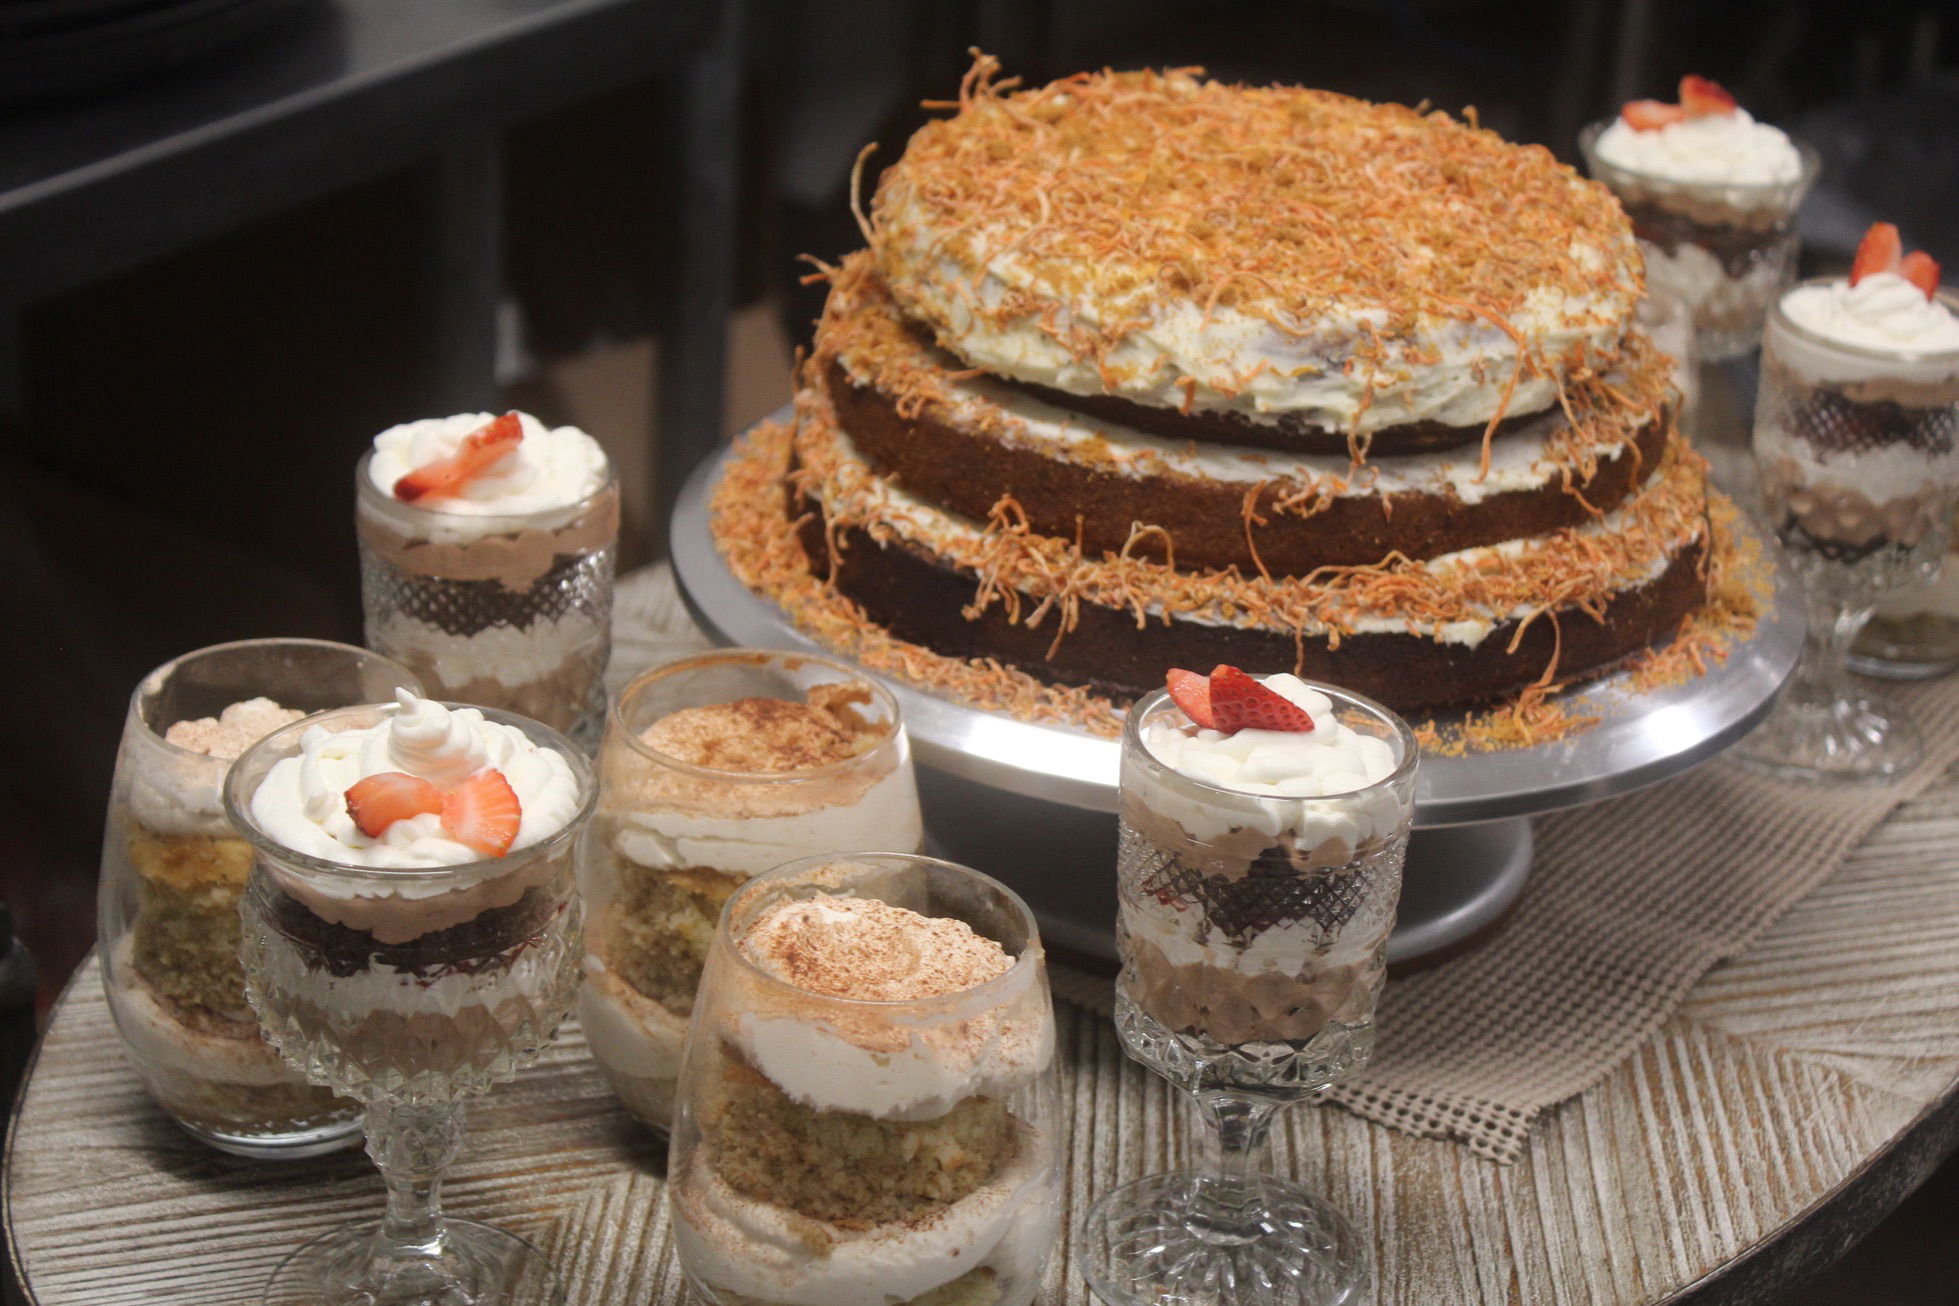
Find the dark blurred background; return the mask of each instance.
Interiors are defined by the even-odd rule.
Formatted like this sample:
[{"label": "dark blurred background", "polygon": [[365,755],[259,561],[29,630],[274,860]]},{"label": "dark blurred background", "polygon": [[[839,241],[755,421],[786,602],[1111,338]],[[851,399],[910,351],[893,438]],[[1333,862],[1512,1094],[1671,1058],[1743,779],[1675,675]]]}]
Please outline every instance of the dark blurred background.
[{"label": "dark blurred background", "polygon": [[[46,296],[0,293],[0,729],[13,743],[0,802],[0,889],[53,992],[91,944],[101,814],[127,694],[144,671],[191,647],[260,634],[305,634],[360,642],[358,592],[350,518],[353,461],[379,428],[454,410],[453,360],[445,355],[443,180],[420,163],[390,167],[138,260],[118,259]],[[1631,97],[1667,97],[1690,70],[1722,81],[1753,114],[1807,137],[1825,157],[1823,180],[1802,214],[1806,261],[1816,270],[1842,266],[1873,217],[1898,221],[1906,242],[1959,269],[1959,6],[1898,0],[1342,0],[815,2],[753,0],[741,14],[732,240],[733,313],[684,324],[729,340],[729,395],[712,435],[754,418],[785,396],[789,353],[817,312],[821,292],[797,285],[798,253],[835,257],[859,243],[846,203],[850,162],[866,140],[890,161],[923,118],[918,101],[951,96],[977,45],[1032,83],[1087,67],[1197,64],[1228,80],[1293,82],[1458,111],[1473,104],[1485,124],[1573,161],[1576,130]],[[481,133],[410,119],[342,143],[344,153],[426,139],[428,153],[475,149],[499,169],[495,398],[593,429],[627,477],[626,565],[660,555],[655,422],[660,326],[673,340],[673,197],[672,77],[666,74],[568,95],[537,115]],[[430,0],[419,20],[402,0],[278,0],[218,39],[155,52],[35,46],[25,18],[49,0],[0,0],[0,225],[56,169],[84,167],[87,141],[141,148],[145,124],[188,111],[249,115],[277,69],[324,80],[433,19],[480,7],[488,24],[550,19],[554,0]],[[1911,1304],[1959,1300],[1959,1259],[1948,1238],[1909,1234],[1800,1300]],[[1949,1166],[1895,1225],[1918,1231],[1959,1217],[1959,1183]],[[215,206],[263,179],[217,172],[181,201]],[[106,0],[73,0],[71,18],[114,7]],[[26,262],[56,251],[58,231],[45,249],[0,250]],[[508,69],[514,88],[547,68]]]}]

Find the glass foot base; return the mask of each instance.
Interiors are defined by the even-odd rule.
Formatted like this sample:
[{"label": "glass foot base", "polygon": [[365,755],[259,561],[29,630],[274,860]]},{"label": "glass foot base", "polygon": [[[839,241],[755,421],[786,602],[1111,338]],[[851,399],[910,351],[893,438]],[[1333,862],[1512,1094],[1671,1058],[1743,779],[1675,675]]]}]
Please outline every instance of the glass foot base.
[{"label": "glass foot base", "polygon": [[262,1298],[263,1306],[560,1306],[563,1289],[545,1257],[528,1241],[500,1229],[473,1221],[448,1219],[443,1251],[433,1257],[370,1262],[378,1223],[349,1226],[314,1239],[286,1258],[275,1270]]},{"label": "glass foot base", "polygon": [[1271,1176],[1256,1176],[1232,1203],[1206,1198],[1220,1189],[1216,1178],[1187,1171],[1145,1177],[1107,1193],[1086,1214],[1078,1247],[1079,1264],[1097,1295],[1112,1306],[1350,1306],[1371,1298],[1372,1262],[1350,1225],[1324,1201],[1296,1185]]},{"label": "glass foot base", "polygon": [[1845,699],[1826,703],[1785,700],[1734,750],[1737,757],[1754,769],[1785,779],[1883,784],[1910,771],[1923,756],[1922,739],[1911,721],[1891,713],[1885,704],[1866,699]]},{"label": "glass foot base", "polygon": [[308,1130],[274,1136],[237,1134],[211,1128],[173,1117],[178,1126],[191,1136],[221,1152],[249,1160],[302,1159],[324,1155],[358,1145],[363,1137],[363,1121],[359,1114],[349,1119],[330,1123]]}]

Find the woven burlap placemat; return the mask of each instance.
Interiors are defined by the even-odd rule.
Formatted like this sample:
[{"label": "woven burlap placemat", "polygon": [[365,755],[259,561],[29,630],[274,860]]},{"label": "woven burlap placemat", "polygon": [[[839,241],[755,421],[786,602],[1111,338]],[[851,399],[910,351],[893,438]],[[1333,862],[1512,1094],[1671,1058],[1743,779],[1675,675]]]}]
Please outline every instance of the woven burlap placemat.
[{"label": "woven burlap placemat", "polygon": [[[1708,968],[1743,951],[1775,918],[1831,874],[1884,817],[1959,760],[1959,677],[1886,689],[1921,731],[1927,744],[1924,763],[1899,783],[1872,787],[1784,783],[1719,760],[1636,794],[1535,820],[1536,851],[1531,880],[1518,906],[1500,928],[1464,954],[1388,984],[1377,1014],[1378,1045],[1367,1069],[1329,1097],[1365,1118],[1421,1136],[1456,1138],[1481,1156],[1508,1163],[1521,1156],[1531,1124],[1545,1110],[1594,1086],[1650,1038]],[[662,568],[622,583],[619,626],[627,671],[702,644]],[[1108,979],[1053,970],[1056,997],[1107,1015],[1113,997]]]}]

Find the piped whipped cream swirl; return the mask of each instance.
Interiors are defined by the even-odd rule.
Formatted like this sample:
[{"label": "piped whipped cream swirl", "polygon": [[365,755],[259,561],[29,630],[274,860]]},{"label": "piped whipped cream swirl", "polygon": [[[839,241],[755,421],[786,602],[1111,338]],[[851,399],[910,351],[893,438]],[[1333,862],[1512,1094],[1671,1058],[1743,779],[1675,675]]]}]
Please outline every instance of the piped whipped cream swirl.
[{"label": "piped whipped cream swirl", "polygon": [[1802,175],[1802,159],[1795,145],[1782,130],[1758,121],[1739,107],[1731,112],[1691,118],[1655,129],[1637,130],[1622,118],[1614,120],[1599,137],[1596,146],[1597,157],[1615,167],[1670,181],[1732,185],[1767,185],[1796,182]]},{"label": "piped whipped cream swirl", "polygon": [[424,814],[394,822],[377,837],[362,833],[347,810],[346,790],[364,777],[385,772],[406,772],[447,788],[488,767],[501,771],[520,801],[521,820],[512,853],[551,837],[576,817],[580,803],[578,782],[566,759],[555,750],[538,745],[516,727],[488,720],[476,708],[450,708],[398,689],[399,712],[376,725],[333,732],[316,725],[302,736],[299,754],[276,762],[250,800],[252,814],[264,831],[294,852],[349,865],[409,869],[456,865],[483,860],[480,853],[444,834],[439,814]]},{"label": "piped whipped cream swirl", "polygon": [[1780,306],[1789,319],[1809,332],[1841,344],[1865,349],[1905,353],[1938,353],[1959,351],[1959,318],[1947,306],[1895,272],[1868,274],[1853,285],[1846,279],[1797,287],[1786,294]]},{"label": "piped whipped cream swirl", "polygon": [[[609,465],[604,451],[592,437],[574,426],[548,428],[531,415],[519,413],[524,437],[512,452],[464,486],[460,494],[417,501],[417,509],[464,515],[518,516],[569,508],[596,493],[606,482]],[[493,414],[480,413],[421,420],[392,427],[376,436],[366,474],[379,493],[392,497],[393,487],[402,476],[433,461],[453,455],[465,438],[494,420]]]}]

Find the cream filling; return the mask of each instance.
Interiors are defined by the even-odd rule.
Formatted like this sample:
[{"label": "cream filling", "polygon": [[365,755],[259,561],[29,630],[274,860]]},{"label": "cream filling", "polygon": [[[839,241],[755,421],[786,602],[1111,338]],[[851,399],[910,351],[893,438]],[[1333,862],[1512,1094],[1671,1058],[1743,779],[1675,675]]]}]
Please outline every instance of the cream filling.
[{"label": "cream filling", "polygon": [[1048,1139],[1019,1121],[1014,1155],[994,1181],[916,1226],[883,1226],[859,1233],[821,1226],[834,1240],[825,1250],[813,1250],[804,1234],[812,1222],[782,1208],[744,1196],[730,1188],[713,1168],[711,1146],[702,1146],[670,1188],[676,1247],[691,1275],[719,1291],[765,1302],[793,1302],[801,1306],[855,1306],[892,1301],[909,1301],[980,1266],[992,1266],[1012,1287],[1006,1303],[1031,1300],[1037,1274],[1053,1242],[1058,1221]]},{"label": "cream filling", "polygon": [[[827,433],[850,472],[852,509],[866,509],[894,535],[931,553],[954,556],[980,547],[987,532],[971,520],[944,511],[878,477],[861,458],[848,436],[831,426]],[[1520,603],[1500,612],[1466,600],[1462,616],[1441,623],[1417,623],[1405,617],[1350,609],[1343,616],[1343,634],[1418,634],[1442,643],[1476,646],[1500,625],[1530,617],[1535,605]],[[1527,538],[1445,553],[1416,565],[1437,577],[1460,571],[1472,572],[1497,559],[1521,556],[1534,547],[1535,539]],[[1264,628],[1256,615],[1245,611],[1222,612],[1210,606],[1166,612],[1159,602],[1142,605],[1148,619],[1170,619],[1200,625]],[[1674,541],[1638,571],[1613,577],[1614,591],[1633,590],[1649,584],[1665,572],[1680,547],[1698,536],[1697,531]],[[1644,495],[1627,500],[1605,515],[1570,529],[1587,538],[1606,539],[1625,532]],[[836,515],[840,491],[826,477],[816,488],[827,515]],[[1306,621],[1300,631],[1309,638],[1328,634],[1332,628],[1321,622]]]},{"label": "cream filling", "polygon": [[689,1022],[669,1012],[664,1006],[638,995],[609,972],[602,960],[588,953],[584,963],[586,980],[580,989],[577,1012],[591,1052],[608,1069],[617,1075],[672,1081],[677,1077]]},{"label": "cream filling", "polygon": [[[1232,412],[1266,424],[1297,421],[1335,431],[1366,432],[1422,420],[1469,427],[1497,416],[1541,411],[1556,402],[1556,376],[1521,373],[1505,404],[1519,350],[1511,335],[1491,322],[1425,318],[1407,339],[1385,339],[1382,360],[1370,366],[1362,357],[1388,319],[1381,309],[1337,307],[1285,331],[1255,314],[1142,292],[1105,302],[1071,299],[1049,283],[1038,263],[1019,257],[1003,230],[941,230],[915,196],[887,185],[880,191],[880,265],[889,289],[908,315],[931,324],[941,344],[975,368],[1080,395],[1111,394],[1150,406]],[[1575,238],[1567,253],[1580,267],[1597,274],[1598,293],[1574,296],[1554,287],[1536,287],[1508,317],[1509,325],[1548,359],[1609,356],[1625,331],[1640,282],[1637,271]],[[1108,337],[1114,342],[1097,357],[1078,352],[1069,337]],[[1030,299],[1053,310],[1002,315],[1001,305]]]},{"label": "cream filling", "polygon": [[603,623],[579,612],[543,619],[522,627],[496,625],[468,635],[449,634],[439,627],[396,611],[376,624],[369,638],[375,647],[393,652],[398,656],[417,655],[432,661],[446,684],[457,685],[484,679],[509,687],[525,685],[561,672],[568,662],[604,642],[608,634]]},{"label": "cream filling", "polygon": [[116,943],[113,973],[121,978],[106,985],[112,1013],[129,1052],[141,1067],[155,1067],[208,1083],[256,1086],[305,1083],[303,1076],[285,1066],[276,1050],[256,1036],[234,1037],[195,1030],[175,1018],[155,997],[133,970],[133,942],[127,935]]}]

